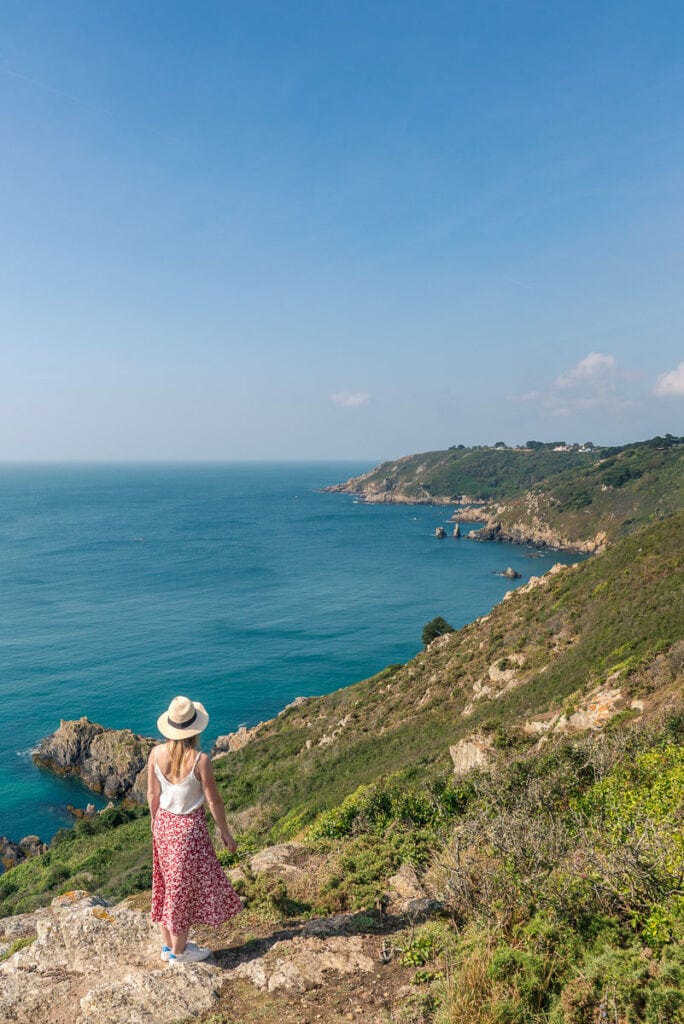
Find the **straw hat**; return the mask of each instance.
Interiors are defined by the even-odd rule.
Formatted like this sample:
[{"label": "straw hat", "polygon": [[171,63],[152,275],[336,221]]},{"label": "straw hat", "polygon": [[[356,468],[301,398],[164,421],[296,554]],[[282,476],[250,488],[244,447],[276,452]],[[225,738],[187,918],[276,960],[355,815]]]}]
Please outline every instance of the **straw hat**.
[{"label": "straw hat", "polygon": [[189,738],[199,734],[205,729],[209,721],[209,717],[203,705],[199,701],[194,702],[183,696],[177,696],[171,702],[168,709],[158,718],[157,725],[160,732],[169,739],[180,739]]}]

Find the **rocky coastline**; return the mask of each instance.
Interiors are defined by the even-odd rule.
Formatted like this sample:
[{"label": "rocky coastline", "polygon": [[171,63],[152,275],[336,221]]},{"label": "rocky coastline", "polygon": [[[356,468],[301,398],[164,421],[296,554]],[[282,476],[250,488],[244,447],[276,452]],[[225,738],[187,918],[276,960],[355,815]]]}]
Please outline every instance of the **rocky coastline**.
[{"label": "rocky coastline", "polygon": [[[107,728],[84,717],[77,720],[61,720],[59,728],[41,741],[32,755],[35,765],[61,776],[77,777],[91,790],[103,794],[113,800],[121,800],[125,806],[142,805],[147,801],[147,763],[150,751],[160,741],[135,734],[130,730]],[[6,871],[26,860],[44,853],[50,847],[39,836],[29,835],[17,841],[0,835],[0,863]],[[213,759],[218,759],[239,750],[257,738],[260,732],[272,723],[274,718],[249,728],[243,725],[234,732],[217,737],[209,755]],[[93,818],[99,813],[91,803],[82,809],[67,803],[66,808],[76,820]],[[282,710],[276,718],[306,702],[307,698],[299,696]]]},{"label": "rocky coastline", "polygon": [[112,799],[129,800],[137,804],[145,803],[147,790],[146,767],[150,751],[157,741],[152,738],[137,735],[128,729],[110,729],[82,717],[78,720],[61,720],[59,728],[41,741],[32,756],[36,764],[59,775],[78,777],[90,789]]},{"label": "rocky coastline", "polygon": [[580,541],[565,537],[545,524],[539,523],[534,524],[520,523],[505,527],[498,520],[488,520],[482,528],[470,531],[467,536],[470,540],[518,544],[523,546],[588,555],[600,553],[606,548],[608,541],[605,533],[601,530],[593,537]]}]

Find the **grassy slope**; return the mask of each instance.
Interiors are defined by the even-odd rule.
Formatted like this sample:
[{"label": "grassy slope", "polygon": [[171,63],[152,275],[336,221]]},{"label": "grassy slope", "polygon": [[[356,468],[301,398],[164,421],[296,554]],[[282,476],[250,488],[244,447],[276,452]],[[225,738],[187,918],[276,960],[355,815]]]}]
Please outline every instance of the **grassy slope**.
[{"label": "grassy slope", "polygon": [[370,500],[444,501],[457,499],[462,495],[487,502],[482,513],[489,526],[500,525],[506,539],[596,550],[641,526],[672,514],[684,505],[684,443],[659,438],[593,453],[475,449],[441,451],[409,456],[392,463],[385,463],[367,474],[331,489],[363,494]]},{"label": "grassy slope", "polygon": [[382,464],[367,474],[347,482],[344,486],[345,490],[364,494],[390,492],[410,500],[450,499],[456,500],[463,494],[479,500],[495,500],[517,493],[550,476],[570,468],[590,466],[598,457],[590,453],[556,453],[545,450],[502,450],[473,448],[420,453]]},{"label": "grassy slope", "polygon": [[574,469],[548,479],[525,494],[512,499],[497,509],[494,517],[508,535],[526,536],[532,523],[538,521],[559,534],[576,542],[586,541],[603,531],[610,542],[631,532],[640,525],[661,519],[684,506],[684,444],[663,450],[643,445],[633,445],[600,460],[593,465]]},{"label": "grassy slope", "polygon": [[[257,845],[295,835],[322,811],[335,806],[358,787],[395,772],[420,784],[449,772],[449,746],[487,720],[510,725],[551,708],[562,708],[574,695],[589,690],[615,673],[637,694],[671,680],[658,669],[659,655],[671,648],[680,635],[684,612],[681,590],[684,512],[618,542],[603,555],[547,579],[546,585],[516,594],[486,617],[435,644],[408,663],[327,696],[313,699],[279,717],[243,750],[216,763],[217,774],[229,811],[240,813],[246,833],[244,845]],[[150,885],[149,821],[144,811],[126,812],[116,809],[93,823],[80,822],[42,857],[26,863],[0,877],[0,915],[28,910],[46,903],[58,892],[81,886],[116,898]],[[503,696],[476,704],[470,717],[460,714],[471,699],[474,682],[487,677],[488,668],[514,653],[525,658],[517,687]],[[318,745],[335,731],[339,733],[330,745]]]}]

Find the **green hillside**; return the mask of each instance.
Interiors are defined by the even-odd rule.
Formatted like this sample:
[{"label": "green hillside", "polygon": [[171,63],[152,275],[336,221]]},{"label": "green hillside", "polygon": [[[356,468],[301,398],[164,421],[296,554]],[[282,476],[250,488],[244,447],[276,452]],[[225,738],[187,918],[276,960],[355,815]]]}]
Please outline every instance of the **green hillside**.
[{"label": "green hillside", "polygon": [[[304,918],[348,914],[345,926],[385,937],[383,948],[397,966],[381,976],[400,978],[401,1024],[684,1024],[684,586],[684,510],[667,517],[652,493],[664,479],[676,501],[680,452],[618,452],[583,470],[592,501],[644,487],[641,510],[650,520],[584,563],[556,569],[512,592],[488,614],[456,632],[441,635],[412,660],[331,694],[298,703],[264,726],[245,748],[215,761],[215,770],[238,843],[238,855],[220,854],[247,906],[237,925],[245,942],[255,933],[271,944]],[[152,863],[147,809],[117,807],[60,832],[46,854],[20,864],[0,877],[0,916],[29,911],[72,889],[85,888],[110,898],[134,897],[139,908],[148,907]],[[427,911],[389,917],[385,910],[395,871],[409,871],[428,898]],[[249,858],[263,846],[296,841],[299,868],[284,877],[252,872]],[[282,1003],[246,993],[241,1021],[281,1024]],[[204,1024],[235,1024],[235,992],[229,984]],[[568,481],[559,476],[552,485],[558,502]]]},{"label": "green hillside", "polygon": [[544,447],[537,449],[453,448],[446,451],[436,451],[406,456],[396,461],[383,463],[370,472],[326,490],[359,494],[369,501],[459,501],[463,495],[475,501],[496,500],[519,492],[546,478],[568,469],[591,466],[599,455],[592,452],[557,452]]},{"label": "green hillside", "polygon": [[684,443],[665,448],[643,442],[605,453],[591,466],[573,469],[546,479],[524,494],[505,501],[492,512],[491,517],[510,539],[533,539],[547,531],[562,544],[580,545],[602,535],[600,546],[627,534],[643,524],[660,520],[684,506]]},{"label": "green hillside", "polygon": [[[520,727],[528,719],[580,705],[587,693],[609,682],[634,698],[671,685],[677,673],[669,667],[684,618],[681,582],[684,512],[617,543],[604,554],[516,592],[483,619],[442,638],[404,666],[392,666],[376,676],[326,696],[311,699],[279,716],[246,748],[216,762],[216,771],[228,808],[241,830],[243,851],[302,834],[323,813],[339,806],[360,787],[386,783],[441,793],[451,777],[449,746],[481,729],[503,749],[529,743]],[[0,879],[0,914],[23,911],[48,902],[55,893],[85,886],[116,898],[150,885],[149,821],[144,810],[115,809],[60,833],[49,852],[6,873]],[[398,864],[402,851],[394,851],[385,867]],[[477,699],[483,679],[492,693]],[[382,886],[381,876],[369,884]]]}]

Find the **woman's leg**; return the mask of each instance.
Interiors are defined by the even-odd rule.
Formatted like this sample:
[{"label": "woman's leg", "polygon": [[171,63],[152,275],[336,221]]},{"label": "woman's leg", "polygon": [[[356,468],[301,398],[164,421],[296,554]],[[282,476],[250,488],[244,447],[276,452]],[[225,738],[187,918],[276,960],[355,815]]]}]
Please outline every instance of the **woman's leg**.
[{"label": "woman's leg", "polygon": [[170,940],[169,944],[173,953],[177,955],[184,952],[186,947],[189,930],[184,931],[177,934],[168,932]]},{"label": "woman's leg", "polygon": [[171,934],[167,928],[164,925],[160,924],[160,928],[162,943],[167,947],[171,948]]}]

